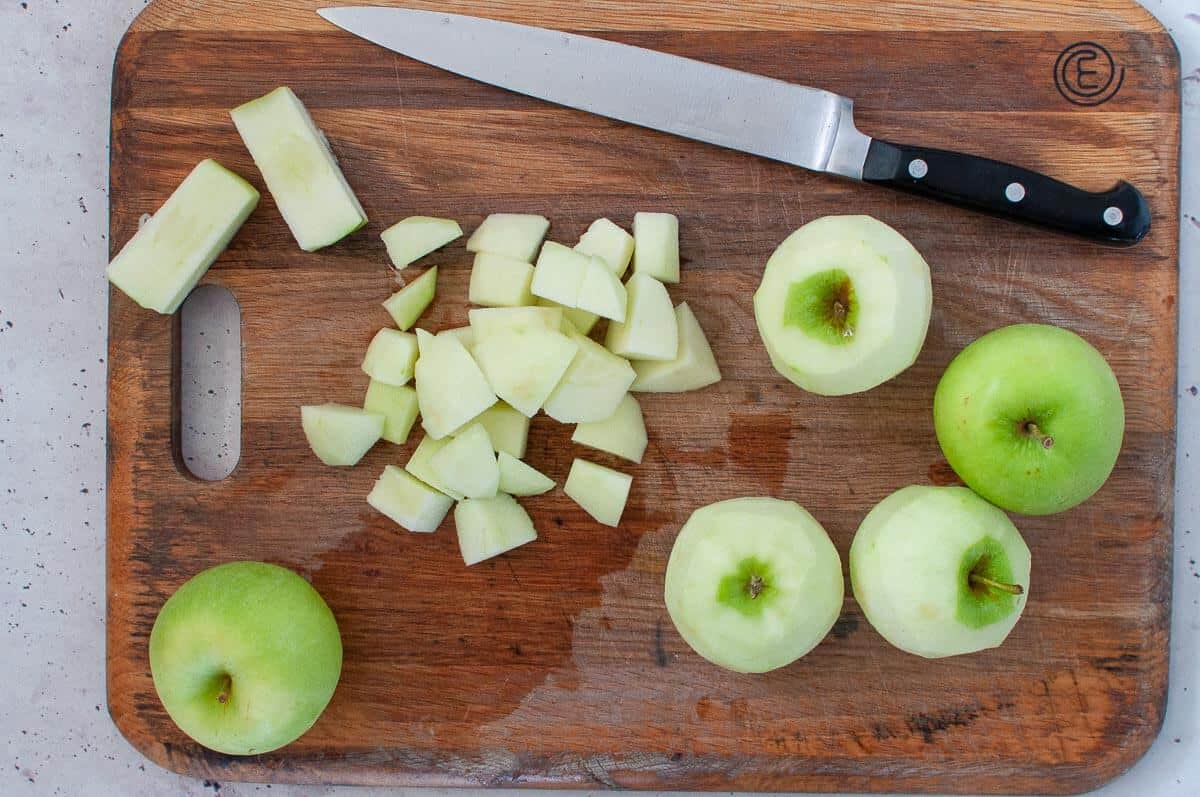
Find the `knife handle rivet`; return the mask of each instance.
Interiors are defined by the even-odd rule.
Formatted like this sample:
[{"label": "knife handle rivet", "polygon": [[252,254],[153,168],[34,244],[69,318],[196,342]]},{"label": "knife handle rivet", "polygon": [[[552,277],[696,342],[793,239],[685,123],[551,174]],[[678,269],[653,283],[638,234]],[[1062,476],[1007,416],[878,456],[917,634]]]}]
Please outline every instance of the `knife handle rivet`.
[{"label": "knife handle rivet", "polygon": [[1103,219],[1106,224],[1114,227],[1120,225],[1123,220],[1123,213],[1120,208],[1113,206],[1109,206],[1103,213]]},{"label": "knife handle rivet", "polygon": [[1026,189],[1022,184],[1014,182],[1007,185],[1005,189],[1005,196],[1008,201],[1013,203],[1017,203],[1023,200],[1026,195]]},{"label": "knife handle rivet", "polygon": [[925,160],[918,158],[911,161],[908,165],[908,172],[911,177],[918,180],[924,178],[928,173],[928,165]]}]

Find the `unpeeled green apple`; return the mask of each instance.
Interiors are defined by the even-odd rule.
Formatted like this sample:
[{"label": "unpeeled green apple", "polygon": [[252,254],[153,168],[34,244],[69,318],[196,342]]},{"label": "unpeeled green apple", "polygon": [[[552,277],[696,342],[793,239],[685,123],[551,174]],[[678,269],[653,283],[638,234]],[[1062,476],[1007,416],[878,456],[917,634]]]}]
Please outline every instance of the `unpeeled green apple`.
[{"label": "unpeeled green apple", "polygon": [[1021,324],[995,330],[974,341],[955,357],[941,379],[934,397],[934,422],[939,443],[951,467],[973,491],[1005,510],[1032,515],[1050,514],[1074,507],[1095,493],[1109,477],[1119,454],[1124,430],[1124,408],[1119,386],[1111,368],[1095,348],[1071,331],[1049,325]]},{"label": "unpeeled green apple", "polygon": [[212,567],[191,578],[166,601],[155,622],[149,639],[149,656],[154,685],[168,714],[184,733],[206,747],[226,754],[245,755],[264,753],[289,744],[308,730],[326,707],[340,678],[343,647],[334,615],[317,591],[296,573],[276,565],[244,561]]},{"label": "unpeeled green apple", "polygon": [[931,658],[963,654],[998,646],[1008,636],[1024,609],[1030,574],[1030,553],[1017,529],[1003,512],[964,487],[909,486],[894,493],[876,505],[861,523],[850,548],[850,576],[855,597],[871,625],[893,645],[908,652]]}]

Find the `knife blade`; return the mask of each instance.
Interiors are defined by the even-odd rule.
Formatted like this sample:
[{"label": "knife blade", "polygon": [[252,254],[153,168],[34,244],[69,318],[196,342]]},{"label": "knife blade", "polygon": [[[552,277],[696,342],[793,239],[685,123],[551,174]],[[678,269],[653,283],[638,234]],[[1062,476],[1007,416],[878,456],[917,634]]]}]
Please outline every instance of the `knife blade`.
[{"label": "knife blade", "polygon": [[823,90],[622,43],[560,31],[450,13],[375,6],[320,8],[321,17],[350,33],[405,56],[484,83],[587,112],[818,171],[885,186],[997,215],[1113,244],[1133,244],[1145,237],[1150,225],[1150,210],[1139,190],[1123,180],[1107,192],[1088,192],[1029,169],[969,154],[889,142],[862,134],[854,124],[852,99]]}]

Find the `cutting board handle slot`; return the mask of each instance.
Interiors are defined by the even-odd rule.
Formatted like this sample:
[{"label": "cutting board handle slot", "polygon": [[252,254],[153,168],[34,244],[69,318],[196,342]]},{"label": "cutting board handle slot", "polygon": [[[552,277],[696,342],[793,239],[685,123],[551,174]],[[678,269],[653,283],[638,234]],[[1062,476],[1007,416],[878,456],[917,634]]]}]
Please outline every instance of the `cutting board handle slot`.
[{"label": "cutting board handle slot", "polygon": [[204,481],[220,481],[232,474],[240,458],[241,448],[242,356],[240,306],[232,293],[221,285],[205,284],[194,290],[181,307],[178,330],[177,363],[178,456],[185,470],[193,476]]}]

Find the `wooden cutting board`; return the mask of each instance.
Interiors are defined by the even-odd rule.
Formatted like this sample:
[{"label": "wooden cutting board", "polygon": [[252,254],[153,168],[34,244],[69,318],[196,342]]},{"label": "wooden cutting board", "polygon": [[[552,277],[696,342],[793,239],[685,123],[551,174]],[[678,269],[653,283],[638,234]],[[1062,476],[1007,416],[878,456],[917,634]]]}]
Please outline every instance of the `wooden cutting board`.
[{"label": "wooden cutting board", "polygon": [[[133,25],[116,58],[112,118],[111,239],[114,252],[200,159],[212,156],[263,187],[226,111],[283,83],[292,86],[324,128],[372,220],[365,230],[318,254],[298,250],[268,195],[206,279],[230,289],[241,303],[244,377],[241,460],[230,478],[209,484],[186,475],[177,448],[176,324],[112,293],[109,360],[108,675],[110,711],[123,734],[156,763],[200,778],[372,784],[966,792],[1080,792],[1116,776],[1141,755],[1159,730],[1166,696],[1175,423],[1179,73],[1173,41],[1134,0],[920,0],[905,3],[597,0],[406,2],[583,32],[823,87],[854,97],[862,130],[896,140],[952,147],[1014,161],[1096,190],[1128,177],[1148,195],[1155,227],[1137,248],[1111,249],[594,117],[494,89],[409,61],[332,28],[314,14],[315,0],[154,0]],[[599,527],[559,491],[525,502],[541,534],[538,542],[470,569],[462,567],[451,519],[435,536],[402,533],[363,501],[384,464],[405,462],[409,449],[379,444],[356,469],[323,468],[304,444],[299,404],[360,401],[367,380],[357,367],[394,282],[378,232],[408,214],[454,216],[470,231],[489,211],[539,212],[553,219],[552,238],[572,244],[592,219],[607,215],[627,226],[637,209],[679,214],[685,279],[671,294],[691,304],[712,341],[725,381],[700,393],[643,397],[651,443],[644,464],[633,468],[569,444],[570,429],[536,419],[528,459],[561,483],[577,453],[636,474],[621,528]],[[1127,436],[1115,474],[1093,500],[1052,518],[1015,518],[1034,554],[1033,587],[1025,616],[1002,649],[932,662],[889,648],[850,598],[829,639],[795,665],[758,677],[722,672],[691,652],[676,633],[660,599],[665,563],[679,526],[699,504],[756,493],[798,500],[824,523],[845,560],[853,532],[871,505],[901,486],[953,481],[934,438],[930,406],[937,379],[956,351],[987,330],[1023,320],[1064,325],[1088,337],[1116,369],[1128,408]],[[267,559],[309,576],[338,616],[345,644],[345,672],[330,707],[307,736],[278,753],[240,760],[204,751],[173,726],[153,692],[145,644],[159,606],[183,581],[203,568],[232,559]],[[769,253],[793,229],[823,214],[872,213],[907,236],[931,263],[936,308],[921,359],[899,378],[863,395],[828,399],[800,392],[773,372],[752,320],[751,297]],[[421,323],[434,330],[463,324],[470,259],[460,241],[427,260],[443,267],[439,299]]]}]

